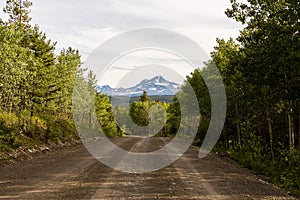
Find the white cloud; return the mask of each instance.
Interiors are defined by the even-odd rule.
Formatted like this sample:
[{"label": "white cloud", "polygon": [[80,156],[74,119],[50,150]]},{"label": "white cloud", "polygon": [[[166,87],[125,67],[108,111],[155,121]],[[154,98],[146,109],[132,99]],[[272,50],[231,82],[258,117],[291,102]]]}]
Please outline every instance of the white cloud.
[{"label": "white cloud", "polygon": [[[70,46],[80,50],[83,60],[99,45],[116,34],[134,29],[147,27],[164,28],[178,32],[187,36],[199,44],[208,54],[216,44],[216,38],[222,38],[237,37],[242,26],[230,19],[228,19],[224,13],[226,8],[230,7],[230,1],[210,0],[186,0],[182,1],[166,0],[71,0],[33,0],[32,14],[32,24],[39,24],[41,28],[52,41],[58,41],[57,48],[59,50]],[[3,7],[5,2],[0,0],[0,6]],[[0,17],[5,18],[1,12]],[[124,66],[117,66],[121,68]]]}]

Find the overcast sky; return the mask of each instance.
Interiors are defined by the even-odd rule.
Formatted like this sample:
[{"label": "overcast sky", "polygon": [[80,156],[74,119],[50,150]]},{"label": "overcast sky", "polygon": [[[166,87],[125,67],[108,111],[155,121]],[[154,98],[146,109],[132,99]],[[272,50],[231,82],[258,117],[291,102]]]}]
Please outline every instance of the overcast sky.
[{"label": "overcast sky", "polygon": [[[227,39],[230,37],[236,38],[242,26],[231,19],[228,19],[224,13],[226,9],[230,7],[230,0],[33,0],[33,5],[31,9],[32,24],[38,24],[51,40],[58,42],[57,49],[66,48],[70,46],[74,48],[79,49],[84,61],[93,50],[103,42],[112,37],[123,32],[145,27],[169,29],[175,31],[188,37],[196,42],[209,54],[213,49],[216,44],[216,38],[222,38]],[[112,85],[116,85],[112,75],[103,82]],[[5,0],[0,0],[0,7],[4,6]],[[5,19],[3,12],[1,12],[0,18]],[[115,71],[118,72],[118,67],[122,68],[122,66],[115,66]],[[119,69],[119,74],[124,72],[125,70]]]}]

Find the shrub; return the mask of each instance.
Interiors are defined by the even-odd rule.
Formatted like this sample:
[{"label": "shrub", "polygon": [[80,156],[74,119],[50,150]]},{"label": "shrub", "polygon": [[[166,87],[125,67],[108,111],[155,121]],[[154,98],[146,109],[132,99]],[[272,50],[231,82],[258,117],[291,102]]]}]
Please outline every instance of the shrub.
[{"label": "shrub", "polygon": [[73,139],[78,139],[78,136],[73,121],[65,117],[61,116],[47,116],[45,118],[47,122],[47,127],[48,127],[46,135],[46,138],[47,140],[56,142],[56,143],[69,141]]},{"label": "shrub", "polygon": [[41,118],[37,116],[30,116],[30,113],[26,112],[23,112],[20,116],[21,125],[22,131],[27,136],[35,140],[41,140],[41,141],[45,140],[46,137],[47,125],[44,119]]},{"label": "shrub", "polygon": [[10,147],[18,147],[19,145],[19,143],[16,137],[17,134],[19,130],[19,120],[17,116],[15,114],[11,113],[1,113],[0,116],[0,148],[2,149],[6,149]]}]

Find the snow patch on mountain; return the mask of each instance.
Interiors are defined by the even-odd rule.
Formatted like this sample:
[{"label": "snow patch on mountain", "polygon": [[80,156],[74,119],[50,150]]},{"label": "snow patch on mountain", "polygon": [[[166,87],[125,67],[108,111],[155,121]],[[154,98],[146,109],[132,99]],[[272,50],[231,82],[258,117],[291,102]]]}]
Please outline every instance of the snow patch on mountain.
[{"label": "snow patch on mountain", "polygon": [[109,96],[140,96],[145,91],[147,91],[148,95],[152,96],[155,95],[175,95],[179,88],[179,84],[172,82],[168,81],[161,76],[157,76],[151,79],[145,79],[135,86],[127,88],[121,88],[123,87],[117,88],[113,88],[108,85],[98,86],[97,89],[100,92]]}]

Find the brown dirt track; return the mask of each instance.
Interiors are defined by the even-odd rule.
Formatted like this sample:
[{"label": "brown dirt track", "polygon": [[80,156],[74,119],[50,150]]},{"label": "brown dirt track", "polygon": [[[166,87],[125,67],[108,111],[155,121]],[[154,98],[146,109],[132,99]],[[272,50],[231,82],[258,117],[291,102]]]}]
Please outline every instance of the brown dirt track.
[{"label": "brown dirt track", "polygon": [[[282,190],[264,181],[249,171],[240,167],[234,163],[220,158],[214,155],[210,155],[203,159],[198,159],[198,148],[193,146],[179,159],[166,168],[153,172],[141,174],[130,174],[117,171],[110,168],[102,164],[90,155],[82,145],[77,146],[61,150],[49,155],[42,155],[36,158],[10,165],[1,166],[0,175],[0,199],[206,199],[231,199],[235,200],[254,199],[276,200],[282,199],[286,200],[295,199]],[[166,138],[151,138],[147,139],[135,138],[120,138],[113,141],[124,149],[130,149],[136,152],[143,152],[152,151],[160,147],[170,140]]]}]

